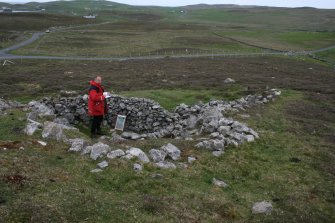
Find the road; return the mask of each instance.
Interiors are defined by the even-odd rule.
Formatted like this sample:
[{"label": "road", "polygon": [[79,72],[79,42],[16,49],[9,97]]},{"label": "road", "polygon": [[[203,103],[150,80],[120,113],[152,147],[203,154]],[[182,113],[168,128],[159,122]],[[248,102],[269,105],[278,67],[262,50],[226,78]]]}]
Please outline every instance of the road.
[{"label": "road", "polygon": [[[86,57],[64,56],[45,56],[23,55],[16,55],[10,54],[10,51],[15,50],[28,45],[34,42],[44,35],[49,35],[44,32],[38,32],[33,34],[31,38],[20,43],[14,45],[10,47],[0,50],[0,60],[23,59],[35,59],[58,60],[72,60],[95,61],[113,61],[136,60],[142,60],[161,59],[169,57],[170,58],[188,58],[211,57],[241,57],[273,55],[289,55],[293,56],[300,55],[305,55],[317,53],[333,49],[335,48],[335,45],[320,49],[308,51],[293,52],[277,51],[273,50],[269,52],[257,53],[245,53],[223,54],[203,54],[171,55],[167,56],[163,55],[142,56],[134,57]],[[61,31],[69,29],[101,25],[109,23],[108,21],[103,23],[95,24],[89,24],[80,26],[70,27],[61,28],[50,32],[54,32]]]}]

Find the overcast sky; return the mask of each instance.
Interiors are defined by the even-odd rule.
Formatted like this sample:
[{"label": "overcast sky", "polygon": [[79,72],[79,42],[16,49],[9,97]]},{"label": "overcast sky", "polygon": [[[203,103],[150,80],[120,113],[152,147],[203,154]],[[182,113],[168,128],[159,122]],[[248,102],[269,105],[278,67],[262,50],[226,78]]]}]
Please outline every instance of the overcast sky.
[{"label": "overcast sky", "polygon": [[[172,6],[181,6],[195,4],[203,3],[210,4],[229,4],[250,5],[276,6],[291,7],[300,7],[307,6],[319,8],[330,8],[335,9],[335,0],[115,0],[115,2],[124,3],[134,5],[149,5]],[[14,3],[23,2],[30,2],[27,0],[0,0],[0,2],[10,2]],[[38,2],[46,2],[50,0],[34,0]],[[30,1],[35,1],[31,0]]]}]

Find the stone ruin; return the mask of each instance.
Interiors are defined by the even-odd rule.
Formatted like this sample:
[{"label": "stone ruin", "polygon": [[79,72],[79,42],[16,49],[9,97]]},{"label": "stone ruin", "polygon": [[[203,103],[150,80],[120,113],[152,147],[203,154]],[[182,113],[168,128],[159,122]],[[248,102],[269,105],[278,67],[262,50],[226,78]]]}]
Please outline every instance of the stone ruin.
[{"label": "stone ruin", "polygon": [[[214,133],[220,126],[220,118],[224,118],[222,113],[242,111],[252,106],[264,104],[273,100],[276,96],[280,95],[280,91],[273,89],[264,92],[262,95],[249,95],[233,101],[217,100],[213,100],[207,103],[202,103],[189,106],[184,104],[178,105],[172,113],[162,108],[157,102],[147,99],[130,97],[125,97],[117,95],[113,95],[107,100],[108,104],[108,113],[105,117],[108,125],[114,129],[117,115],[126,115],[125,131],[141,134],[146,137],[176,137],[189,138],[192,134],[209,133]],[[65,118],[71,124],[77,124],[81,122],[88,124],[90,119],[87,113],[88,94],[83,96],[71,97],[45,98],[40,101],[41,104],[45,105],[58,117]],[[234,124],[229,121],[225,121],[225,124]]]},{"label": "stone ruin", "polygon": [[[146,99],[124,97],[115,95],[108,99],[109,112],[106,116],[106,125],[113,127],[115,123],[117,115],[127,115],[125,130],[120,136],[115,132],[108,136],[101,137],[95,144],[83,138],[67,138],[65,131],[79,131],[74,125],[82,122],[88,125],[89,119],[87,111],[88,96],[45,98],[40,101],[31,101],[27,106],[0,99],[0,110],[4,115],[7,109],[21,107],[27,111],[27,124],[25,130],[26,135],[33,135],[38,129],[42,130],[41,134],[42,138],[58,140],[70,145],[69,151],[81,152],[81,154],[89,154],[93,160],[105,157],[109,159],[123,158],[128,159],[136,158],[140,163],[134,163],[134,170],[141,171],[143,167],[141,163],[147,163],[153,161],[155,167],[166,169],[166,168],[187,167],[186,163],[180,162],[182,152],[176,147],[169,143],[158,149],[154,148],[149,151],[148,155],[139,148],[128,148],[121,143],[126,140],[135,140],[166,137],[194,141],[194,148],[211,151],[214,156],[219,156],[223,154],[226,147],[230,145],[237,146],[246,142],[251,142],[259,137],[258,133],[245,124],[227,117],[230,113],[243,111],[250,107],[265,104],[273,100],[282,93],[278,90],[272,89],[264,92],[260,95],[249,95],[233,101],[213,100],[207,103],[200,103],[193,105],[180,104],[173,112],[167,111],[154,101]],[[92,171],[99,172],[109,164],[104,161],[98,164],[99,168]],[[189,156],[187,160],[188,165],[195,161],[197,157]],[[125,150],[119,148],[112,150],[116,143],[125,146]],[[54,121],[45,121],[44,117],[52,118]],[[40,141],[41,146],[45,146],[46,142]]]}]

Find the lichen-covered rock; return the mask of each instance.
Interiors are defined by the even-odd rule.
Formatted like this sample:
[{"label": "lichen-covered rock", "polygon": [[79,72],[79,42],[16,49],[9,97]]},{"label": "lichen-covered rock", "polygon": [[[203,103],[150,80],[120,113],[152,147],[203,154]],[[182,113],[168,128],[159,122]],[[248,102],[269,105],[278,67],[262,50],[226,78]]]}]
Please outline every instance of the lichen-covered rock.
[{"label": "lichen-covered rock", "polygon": [[146,163],[150,162],[149,158],[148,157],[141,149],[137,148],[133,148],[135,147],[128,149],[126,152],[126,154],[131,156],[133,157],[137,157],[139,161],[144,162],[142,163]]},{"label": "lichen-covered rock", "polygon": [[253,214],[271,214],[273,207],[271,203],[266,201],[260,201],[262,202],[257,202],[253,204],[252,211]]},{"label": "lichen-covered rock", "polygon": [[143,165],[138,163],[136,163],[133,165],[133,169],[136,171],[134,172],[141,172],[143,169]]},{"label": "lichen-covered rock", "polygon": [[149,152],[149,154],[150,158],[154,161],[152,162],[157,162],[164,161],[166,156],[166,152],[162,151],[163,150],[151,149]]},{"label": "lichen-covered rock", "polygon": [[70,139],[69,141],[71,145],[71,146],[68,151],[78,152],[83,150],[87,144],[86,140],[85,140],[81,138],[77,138],[73,139]]},{"label": "lichen-covered rock", "polygon": [[217,178],[213,178],[212,181],[213,184],[218,187],[223,187],[224,188],[228,187],[228,183],[227,185],[224,181],[216,179]]},{"label": "lichen-covered rock", "polygon": [[110,150],[110,147],[108,145],[101,143],[97,143],[95,144],[91,147],[90,156],[93,160],[97,160],[98,158],[102,157],[107,154]]},{"label": "lichen-covered rock", "polygon": [[174,160],[178,160],[180,158],[181,152],[177,147],[170,143],[167,144],[162,146],[160,149],[166,153],[170,158]]},{"label": "lichen-covered rock", "polygon": [[188,156],[188,163],[192,163],[198,159],[195,157],[190,156],[189,158]]},{"label": "lichen-covered rock", "polygon": [[43,128],[42,135],[43,138],[56,139],[57,141],[66,140],[66,137],[63,131],[64,127],[62,125],[52,122],[46,121]]},{"label": "lichen-covered rock", "polygon": [[37,114],[40,117],[49,116],[54,115],[54,110],[50,108],[44,104],[36,101],[32,101],[28,103],[28,105],[32,110],[32,112]]},{"label": "lichen-covered rock", "polygon": [[174,163],[167,161],[159,161],[161,162],[154,163],[154,166],[158,167],[162,169],[176,169],[176,165]]},{"label": "lichen-covered rock", "polygon": [[124,156],[125,154],[125,152],[123,150],[119,149],[111,151],[107,154],[107,158],[112,159],[118,158]]},{"label": "lichen-covered rock", "polygon": [[28,122],[25,128],[24,132],[28,135],[30,135],[30,136],[34,134],[36,130],[40,129],[43,125],[42,124],[32,120],[28,120]]},{"label": "lichen-covered rock", "polygon": [[107,161],[103,161],[99,163],[98,162],[97,166],[102,169],[106,168],[107,166],[108,168],[108,164],[109,165]]},{"label": "lichen-covered rock", "polygon": [[121,135],[121,137],[126,139],[137,140],[141,138],[141,135],[137,134],[138,133],[127,132],[123,132]]}]

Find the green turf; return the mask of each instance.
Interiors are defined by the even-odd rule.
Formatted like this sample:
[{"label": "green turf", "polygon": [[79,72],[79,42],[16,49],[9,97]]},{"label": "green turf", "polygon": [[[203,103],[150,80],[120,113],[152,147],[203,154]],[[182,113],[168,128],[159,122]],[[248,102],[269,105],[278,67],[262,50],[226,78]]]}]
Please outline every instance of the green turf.
[{"label": "green turf", "polygon": [[135,97],[148,98],[158,102],[165,108],[169,110],[173,110],[178,104],[184,103],[190,105],[194,104],[201,101],[205,103],[213,99],[222,100],[222,99],[227,100],[233,100],[238,98],[243,95],[243,89],[240,85],[235,85],[226,88],[226,89],[220,91],[218,90],[183,90],[179,89],[175,90],[167,90],[163,89],[153,90],[131,91],[120,92],[120,94],[126,96]]},{"label": "green turf", "polygon": [[[47,147],[43,148],[36,144],[28,146],[23,150],[11,149],[0,153],[1,163],[0,172],[4,179],[14,174],[28,177],[20,184],[11,183],[4,180],[0,182],[1,197],[0,213],[6,222],[24,222],[30,220],[37,222],[51,221],[55,222],[74,221],[97,222],[127,222],[131,221],[142,222],[191,222],[196,220],[215,222],[278,222],[278,220],[286,222],[331,222],[335,220],[332,176],[323,170],[331,167],[331,148],[316,135],[312,136],[305,131],[301,132],[300,124],[286,113],[287,106],[298,101],[305,101],[303,94],[293,91],[287,91],[275,102],[260,108],[253,109],[249,111],[253,118],[248,120],[249,125],[261,133],[261,138],[255,142],[246,144],[238,148],[229,148],[221,158],[214,158],[209,152],[195,150],[192,143],[175,140],[171,141],[184,150],[183,161],[189,153],[200,158],[186,170],[158,170],[147,164],[142,174],[136,174],[132,169],[131,161],[113,160],[103,173],[93,174],[89,172],[100,161],[92,161],[88,157],[67,152],[67,146],[50,140]],[[275,208],[271,215],[251,215],[251,206],[255,201],[270,200]],[[167,140],[150,140],[141,142],[135,142],[132,144],[145,150],[162,145]],[[230,184],[227,189],[215,188],[211,183],[213,176]],[[161,173],[163,178],[151,178],[152,173]],[[13,159],[17,165],[12,166]],[[8,125],[5,129],[11,129]]]}]

